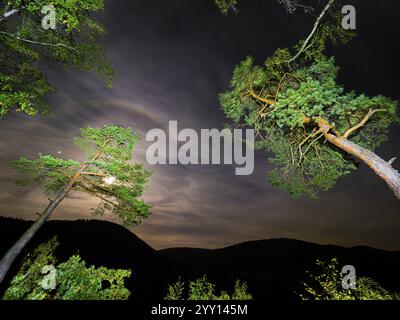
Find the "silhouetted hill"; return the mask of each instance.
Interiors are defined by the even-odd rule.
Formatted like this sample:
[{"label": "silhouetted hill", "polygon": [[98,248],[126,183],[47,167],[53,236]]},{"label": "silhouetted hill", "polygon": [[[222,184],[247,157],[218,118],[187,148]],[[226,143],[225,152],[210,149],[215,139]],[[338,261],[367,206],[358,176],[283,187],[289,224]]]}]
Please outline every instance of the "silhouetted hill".
[{"label": "silhouetted hill", "polygon": [[[341,265],[355,265],[358,276],[368,276],[379,282],[386,288],[392,291],[400,291],[400,278],[397,273],[400,268],[400,252],[391,252],[362,246],[351,248],[346,248],[330,245],[320,245],[302,241],[286,239],[277,239],[248,242],[216,250],[185,248],[174,248],[156,251],[128,230],[116,224],[94,220],[80,221],[49,221],[30,244],[27,251],[56,235],[61,243],[57,254],[61,262],[78,252],[88,264],[101,265],[116,268],[129,268],[133,270],[133,276],[127,285],[131,290],[133,299],[161,299],[165,294],[169,283],[176,281],[180,275],[186,281],[205,275],[220,288],[231,291],[235,279],[246,281],[255,299],[296,299],[294,292],[305,277],[306,270],[312,270],[316,260],[337,257]],[[31,222],[0,217],[0,255],[2,255],[29,226]],[[18,261],[14,267],[14,273],[18,266]]]}]

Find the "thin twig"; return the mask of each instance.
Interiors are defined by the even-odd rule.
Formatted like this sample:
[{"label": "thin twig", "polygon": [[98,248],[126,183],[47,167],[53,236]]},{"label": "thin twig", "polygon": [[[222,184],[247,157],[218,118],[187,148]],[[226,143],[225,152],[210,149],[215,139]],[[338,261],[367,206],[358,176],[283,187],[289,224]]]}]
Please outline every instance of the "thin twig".
[{"label": "thin twig", "polygon": [[335,0],[330,0],[314,23],[314,26],[311,32],[307,38],[304,42],[301,48],[294,57],[293,57],[289,60],[286,62],[289,64],[296,60],[306,49],[309,43],[315,34],[319,26],[321,21],[327,12],[333,4]]}]

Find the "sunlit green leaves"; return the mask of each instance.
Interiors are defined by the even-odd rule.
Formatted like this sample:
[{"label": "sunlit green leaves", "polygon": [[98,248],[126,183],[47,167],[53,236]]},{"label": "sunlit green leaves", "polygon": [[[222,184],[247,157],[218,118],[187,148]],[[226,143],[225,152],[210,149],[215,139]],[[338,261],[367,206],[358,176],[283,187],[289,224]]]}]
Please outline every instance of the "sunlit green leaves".
[{"label": "sunlit green leaves", "polygon": [[31,116],[33,116],[40,112],[44,114],[48,111],[48,105],[42,101],[43,96],[53,91],[53,88],[48,84],[46,79],[38,68],[27,63],[20,63],[15,69],[16,73],[12,74],[4,74],[0,73],[0,118],[6,116],[12,108],[19,112],[23,112]]},{"label": "sunlit green leaves", "polygon": [[58,265],[57,269],[58,281],[57,293],[54,298],[57,300],[127,300],[131,294],[124,286],[125,279],[131,277],[131,271],[122,269],[110,269],[103,267],[96,268],[95,266],[87,267],[85,261],[82,260],[79,255],[74,255],[69,260]]}]

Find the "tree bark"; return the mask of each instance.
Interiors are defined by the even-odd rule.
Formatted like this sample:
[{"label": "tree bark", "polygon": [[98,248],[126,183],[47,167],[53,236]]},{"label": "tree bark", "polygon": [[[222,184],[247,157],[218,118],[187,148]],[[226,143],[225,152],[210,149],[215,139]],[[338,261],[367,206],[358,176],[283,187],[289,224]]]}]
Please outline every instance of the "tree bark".
[{"label": "tree bark", "polygon": [[343,137],[339,137],[335,135],[330,133],[332,126],[326,121],[322,119],[318,119],[318,125],[321,131],[324,135],[327,141],[334,145],[345,152],[352,155],[363,162],[375,172],[379,176],[386,182],[393,192],[398,199],[400,199],[400,173],[396,170],[387,162],[372,152],[358,145]]},{"label": "tree bark", "polygon": [[56,208],[65,198],[68,194],[72,188],[72,184],[70,184],[61,192],[57,196],[47,207],[42,214],[33,224],[17,241],[7,252],[3,257],[0,262],[0,284],[1,284],[10,268],[12,264],[23,249],[27,244],[34,236],[37,232],[48,219],[52,213]]}]

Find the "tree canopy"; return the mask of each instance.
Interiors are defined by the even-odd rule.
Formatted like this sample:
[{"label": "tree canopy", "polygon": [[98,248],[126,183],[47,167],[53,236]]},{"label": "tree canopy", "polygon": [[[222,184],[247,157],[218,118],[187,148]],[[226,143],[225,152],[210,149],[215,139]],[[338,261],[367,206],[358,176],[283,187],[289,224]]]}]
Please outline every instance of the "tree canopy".
[{"label": "tree canopy", "polygon": [[246,283],[236,280],[233,293],[230,296],[226,291],[222,291],[219,295],[216,292],[216,286],[208,280],[206,276],[202,276],[204,277],[189,282],[188,288],[185,288],[185,283],[180,279],[176,282],[168,287],[168,292],[164,300],[252,300],[252,296],[247,292],[248,288]]},{"label": "tree canopy", "polygon": [[[268,175],[268,180],[272,185],[285,191],[296,197],[306,195],[317,198],[319,191],[331,189],[340,177],[348,174],[357,167],[357,161],[361,159],[373,168],[383,179],[391,174],[396,178],[388,183],[399,197],[400,176],[381,159],[369,152],[374,150],[386,140],[390,125],[398,121],[397,113],[397,103],[389,98],[380,95],[372,97],[352,91],[346,92],[337,80],[339,69],[334,58],[326,55],[326,47],[328,43],[346,43],[355,35],[341,27],[341,15],[330,8],[334,0],[330,1],[316,21],[313,29],[308,38],[299,42],[293,49],[287,48],[279,49],[261,65],[257,65],[252,57],[248,57],[235,67],[229,90],[220,96],[221,107],[227,117],[233,122],[233,126],[243,125],[254,127],[257,135],[256,148],[270,152],[275,156],[269,159],[274,168]],[[384,168],[388,172],[379,172],[378,164]]]},{"label": "tree canopy", "polygon": [[22,112],[32,116],[41,113],[47,113],[49,108],[43,97],[54,90],[43,70],[43,63],[51,61],[60,63],[67,69],[74,67],[79,70],[93,71],[106,78],[110,86],[113,72],[106,59],[104,50],[98,42],[100,36],[104,35],[105,31],[103,26],[97,19],[95,14],[104,10],[104,0],[52,0],[51,5],[55,8],[56,29],[44,29],[41,24],[46,15],[42,13],[42,8],[50,3],[45,0],[9,0],[0,2],[0,119],[13,111]]}]

